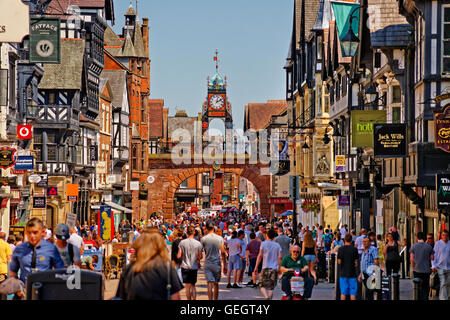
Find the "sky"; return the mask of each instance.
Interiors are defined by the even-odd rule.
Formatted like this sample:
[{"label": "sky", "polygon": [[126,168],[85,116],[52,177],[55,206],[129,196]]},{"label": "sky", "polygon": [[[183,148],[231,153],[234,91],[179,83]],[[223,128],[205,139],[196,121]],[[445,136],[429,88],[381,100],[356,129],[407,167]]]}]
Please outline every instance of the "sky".
[{"label": "sky", "polygon": [[[227,96],[232,105],[234,128],[243,128],[244,106],[250,103],[259,103],[274,99],[285,99],[285,72],[283,68],[288,52],[292,28],[293,0],[138,0],[138,18],[142,24],[142,17],[148,17],[150,27],[151,99],[164,99],[165,107],[169,107],[169,116],[175,115],[176,109],[186,110],[189,116],[195,116],[200,112],[207,95],[207,77],[215,75],[215,63],[213,59],[216,49],[219,51],[219,73],[228,79]],[[136,9],[136,0],[114,0],[116,22],[112,29],[120,35],[124,22],[124,15],[131,2]],[[224,128],[216,122],[211,127]]]}]

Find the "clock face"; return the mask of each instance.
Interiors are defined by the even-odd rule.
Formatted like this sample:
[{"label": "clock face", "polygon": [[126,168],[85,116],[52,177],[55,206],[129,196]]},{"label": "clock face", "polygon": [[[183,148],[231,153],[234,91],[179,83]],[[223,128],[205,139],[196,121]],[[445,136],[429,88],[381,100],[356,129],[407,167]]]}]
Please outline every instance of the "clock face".
[{"label": "clock face", "polygon": [[214,109],[220,109],[224,106],[225,102],[223,97],[220,95],[213,95],[210,99],[209,104],[210,102],[210,106]]}]

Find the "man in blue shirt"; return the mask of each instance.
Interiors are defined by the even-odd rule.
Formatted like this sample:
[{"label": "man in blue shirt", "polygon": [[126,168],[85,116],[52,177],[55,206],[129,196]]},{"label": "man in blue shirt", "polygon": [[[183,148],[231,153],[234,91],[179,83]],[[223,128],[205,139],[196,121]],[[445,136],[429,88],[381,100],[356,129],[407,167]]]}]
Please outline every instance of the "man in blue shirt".
[{"label": "man in blue shirt", "polygon": [[370,275],[368,270],[369,266],[374,265],[378,265],[378,249],[371,245],[369,238],[365,237],[363,240],[363,250],[361,256],[361,262],[360,264],[361,272],[358,279],[361,283],[362,280],[367,291],[369,300],[373,300],[373,292],[367,288],[367,280]]},{"label": "man in blue shirt", "polygon": [[32,218],[27,223],[25,231],[28,241],[17,246],[13,254],[10,266],[10,277],[17,277],[18,272],[20,269],[20,280],[25,283],[28,275],[33,272],[50,270],[53,269],[64,269],[65,266],[56,246],[42,238],[43,222],[37,218]]},{"label": "man in blue shirt", "polygon": [[439,276],[440,282],[440,291],[439,296],[440,300],[450,300],[450,249],[449,234],[448,230],[443,230],[441,233],[441,239],[435,243],[434,250],[435,254],[432,263],[432,270],[437,272]]}]

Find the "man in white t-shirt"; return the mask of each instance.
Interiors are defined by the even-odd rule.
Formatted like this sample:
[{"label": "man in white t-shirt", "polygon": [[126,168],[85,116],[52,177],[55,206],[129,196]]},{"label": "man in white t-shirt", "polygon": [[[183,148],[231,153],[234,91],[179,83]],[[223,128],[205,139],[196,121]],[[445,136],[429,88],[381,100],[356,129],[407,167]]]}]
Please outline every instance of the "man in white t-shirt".
[{"label": "man in white t-shirt", "polygon": [[70,243],[75,246],[81,251],[84,245],[84,243],[82,237],[78,235],[76,230],[75,228],[71,228],[70,231],[70,237],[68,241],[66,242]]},{"label": "man in white t-shirt", "polygon": [[367,232],[363,227],[360,232],[360,236],[356,238],[355,242],[355,246],[358,250],[359,255],[361,255],[362,254],[364,250],[363,239],[367,237]]},{"label": "man in white t-shirt", "polygon": [[278,277],[281,273],[280,267],[282,258],[281,253],[282,250],[280,245],[273,239],[278,235],[272,228],[268,232],[268,239],[261,244],[259,254],[257,258],[254,274],[258,275],[258,267],[263,259],[263,263],[260,280],[261,291],[265,299],[272,299],[274,289],[277,283]]},{"label": "man in white t-shirt", "polygon": [[339,231],[340,231],[341,237],[341,239],[344,239],[347,232],[347,226],[346,224],[342,226]]}]

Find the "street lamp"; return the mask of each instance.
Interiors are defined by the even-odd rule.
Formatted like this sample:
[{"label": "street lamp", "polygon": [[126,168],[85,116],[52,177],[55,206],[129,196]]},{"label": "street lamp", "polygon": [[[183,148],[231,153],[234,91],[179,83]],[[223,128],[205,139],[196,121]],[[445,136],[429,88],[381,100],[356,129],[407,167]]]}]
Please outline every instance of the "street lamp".
[{"label": "street lamp", "polygon": [[360,7],[354,8],[350,14],[349,23],[349,28],[347,34],[340,40],[342,47],[342,56],[345,57],[351,57],[356,56],[357,51],[360,40],[355,34],[353,31],[352,24],[353,19],[354,19],[353,15],[356,10],[361,8],[361,5]]}]

